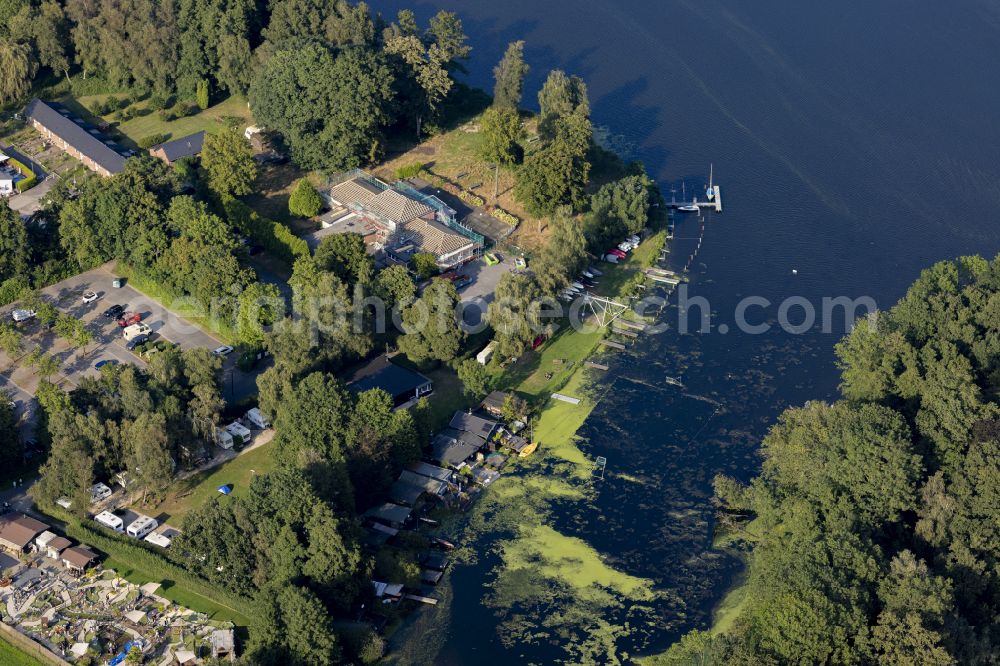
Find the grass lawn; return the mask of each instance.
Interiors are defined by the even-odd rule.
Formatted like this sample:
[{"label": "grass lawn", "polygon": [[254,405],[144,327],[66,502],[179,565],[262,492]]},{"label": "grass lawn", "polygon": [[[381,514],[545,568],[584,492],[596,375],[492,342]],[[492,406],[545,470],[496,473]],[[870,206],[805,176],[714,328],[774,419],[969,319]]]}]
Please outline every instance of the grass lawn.
[{"label": "grass lawn", "polygon": [[178,525],[182,517],[192,510],[214,499],[225,501],[226,497],[217,492],[218,487],[225,484],[233,484],[233,496],[238,496],[246,493],[251,480],[255,475],[270,472],[276,467],[271,453],[272,445],[267,443],[227,462],[216,469],[201,473],[174,484],[167,490],[166,499],[153,509],[143,511],[152,515],[165,514],[173,525]]},{"label": "grass lawn", "polygon": [[164,579],[160,573],[143,569],[134,562],[126,562],[109,556],[103,563],[104,568],[114,569],[122,577],[133,583],[140,585],[150,582],[158,582],[161,586],[157,594],[171,600],[180,605],[193,610],[204,613],[214,620],[233,622],[236,626],[247,627],[252,621],[238,609],[219,603],[170,580]]},{"label": "grass lawn", "polygon": [[457,375],[451,368],[441,367],[425,375],[434,382],[434,391],[429,401],[433,426],[436,429],[445,427],[450,421],[455,411],[464,409],[472,402],[463,392],[463,386]]},{"label": "grass lawn", "polygon": [[[159,134],[166,134],[170,140],[189,135],[202,130],[213,133],[224,127],[223,117],[239,117],[241,127],[252,124],[252,117],[245,98],[238,96],[232,96],[205,110],[193,115],[168,122],[161,119],[158,112],[150,110],[148,114],[118,123],[117,129],[136,145],[144,137]],[[79,110],[80,105],[88,109],[94,102],[106,99],[110,95],[96,95],[78,98],[76,105],[71,98],[60,101]],[[149,101],[135,103],[132,108],[147,109]],[[111,114],[102,118],[110,123],[114,122]],[[128,144],[128,140],[121,143]]]},{"label": "grass lawn", "polygon": [[46,666],[43,662],[17,648],[12,644],[0,638],[0,664],[7,666]]}]

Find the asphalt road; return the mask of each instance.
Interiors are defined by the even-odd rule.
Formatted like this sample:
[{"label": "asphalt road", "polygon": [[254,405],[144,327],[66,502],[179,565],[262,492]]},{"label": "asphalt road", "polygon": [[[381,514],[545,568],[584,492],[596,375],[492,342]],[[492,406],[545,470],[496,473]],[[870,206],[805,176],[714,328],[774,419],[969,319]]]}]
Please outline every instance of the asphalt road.
[{"label": "asphalt road", "polygon": [[515,269],[513,258],[501,255],[503,261],[498,264],[490,266],[481,258],[463,266],[457,273],[473,278],[473,283],[462,289],[459,295],[464,308],[463,313],[463,320],[469,326],[475,326],[480,324],[490,303],[494,300],[496,287],[503,275]]}]

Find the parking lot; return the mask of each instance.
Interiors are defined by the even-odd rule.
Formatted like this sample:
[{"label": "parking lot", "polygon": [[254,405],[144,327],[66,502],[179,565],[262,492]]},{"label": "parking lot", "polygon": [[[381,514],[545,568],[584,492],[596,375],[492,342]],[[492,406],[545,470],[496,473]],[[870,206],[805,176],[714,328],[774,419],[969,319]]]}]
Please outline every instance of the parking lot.
[{"label": "parking lot", "polygon": [[494,299],[496,287],[503,275],[515,269],[514,259],[500,253],[495,253],[502,258],[501,262],[495,265],[488,265],[484,259],[480,258],[463,266],[457,273],[472,278],[473,282],[461,290],[459,294],[461,301],[464,305],[463,318],[467,325],[474,326],[480,323],[486,312],[488,306]]},{"label": "parking lot", "polygon": [[[103,313],[114,304],[121,304],[127,311],[141,314],[143,322],[152,329],[151,340],[163,339],[176,344],[183,349],[198,347],[214,349],[222,345],[220,341],[127,284],[118,289],[112,286],[115,275],[108,264],[70,278],[42,290],[42,297],[57,307],[62,312],[84,321],[95,336],[95,341],[84,348],[76,349],[35,320],[22,323],[19,327],[27,339],[25,355],[35,346],[56,358],[61,366],[58,374],[50,379],[69,389],[77,386],[81,377],[99,375],[95,365],[102,361],[129,363],[145,368],[145,362],[127,349],[115,318],[103,318]],[[23,395],[34,395],[39,379],[35,369],[8,357],[0,351],[0,374]],[[88,289],[95,291],[99,297],[94,303],[84,304],[81,295]],[[225,374],[243,375],[231,369],[236,360],[233,354],[225,360]],[[12,307],[7,307],[0,315],[9,319]]]}]

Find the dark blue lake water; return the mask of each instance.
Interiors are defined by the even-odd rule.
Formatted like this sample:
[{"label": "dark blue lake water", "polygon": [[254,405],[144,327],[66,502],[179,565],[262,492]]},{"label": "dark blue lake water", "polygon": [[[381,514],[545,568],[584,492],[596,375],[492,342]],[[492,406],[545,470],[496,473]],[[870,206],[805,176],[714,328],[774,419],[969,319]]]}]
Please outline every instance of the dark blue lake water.
[{"label": "dark blue lake water", "polygon": [[[459,12],[474,48],[468,81],[492,89],[492,68],[509,41],[524,38],[530,71],[525,106],[529,106],[549,69],[560,68],[583,77],[588,84],[595,125],[605,128],[610,144],[643,162],[665,190],[702,187],[712,162],[726,211],[708,216],[704,241],[691,270],[690,295],[707,298],[714,316],[712,333],[678,335],[676,307],[664,312],[673,329],[645,339],[617,360],[605,380],[610,389],[583,429],[588,456],[607,456],[609,474],[590,513],[565,526],[621,569],[675,592],[686,602],[682,617],[620,639],[619,647],[635,654],[662,650],[687,629],[708,626],[712,610],[739,569],[731,559],[711,554],[711,477],[719,471],[747,479],[758,469],[758,442],[781,409],[810,400],[835,398],[837,382],[832,346],[845,329],[842,315],[825,334],[820,321],[806,334],[744,334],[734,324],[734,309],[741,298],[757,294],[774,305],[748,311],[751,322],[776,322],[781,301],[800,295],[815,305],[819,317],[822,297],[872,297],[882,308],[892,305],[926,265],[962,254],[1000,252],[1000,122],[1000,4],[987,0],[893,0],[804,3],[770,0],[668,0],[637,2],[436,0],[413,7],[424,20],[440,7]],[[498,617],[480,604],[489,571],[485,564],[457,572],[448,639],[437,659],[441,663],[510,663],[556,659],[552,645],[504,651],[491,639]],[[694,243],[697,221],[679,223],[673,263],[683,265]],[[412,3],[373,3],[387,15]],[[680,376],[684,389],[663,381]],[[801,322],[801,310],[792,309],[789,319]]]}]

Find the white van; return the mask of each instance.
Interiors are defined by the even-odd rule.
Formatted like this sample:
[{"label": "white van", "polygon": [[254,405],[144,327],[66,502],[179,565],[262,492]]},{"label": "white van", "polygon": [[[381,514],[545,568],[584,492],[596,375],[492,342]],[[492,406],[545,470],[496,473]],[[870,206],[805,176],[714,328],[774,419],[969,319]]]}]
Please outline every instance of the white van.
[{"label": "white van", "polygon": [[123,337],[127,342],[140,335],[147,335],[151,333],[151,329],[148,325],[141,323],[134,324],[123,329]]},{"label": "white van", "polygon": [[253,408],[247,412],[244,418],[245,422],[249,423],[254,427],[261,429],[268,429],[271,425],[265,416],[260,412],[259,408]]},{"label": "white van", "polygon": [[144,537],[158,527],[158,521],[153,518],[147,516],[139,515],[136,520],[131,523],[127,528],[126,533],[130,536],[139,539]]},{"label": "white van", "polygon": [[124,531],[124,527],[123,520],[119,517],[108,511],[105,511],[98,514],[94,517],[95,521],[103,526],[120,533]]},{"label": "white van", "polygon": [[112,489],[103,483],[98,482],[91,487],[90,491],[91,503],[96,503],[108,498],[112,495]]}]

